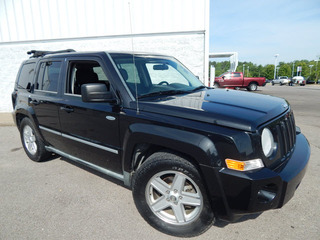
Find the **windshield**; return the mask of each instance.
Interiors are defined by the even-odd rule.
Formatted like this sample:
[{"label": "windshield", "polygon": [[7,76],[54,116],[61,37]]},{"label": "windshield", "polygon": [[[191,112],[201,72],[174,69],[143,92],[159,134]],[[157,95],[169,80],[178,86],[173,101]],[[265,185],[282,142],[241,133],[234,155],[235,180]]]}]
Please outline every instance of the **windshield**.
[{"label": "windshield", "polygon": [[202,83],[187,69],[181,64],[173,58],[165,57],[135,56],[133,61],[132,55],[111,54],[112,57],[118,69],[124,80],[134,97],[142,98],[151,96],[164,95],[187,93],[204,87]]}]

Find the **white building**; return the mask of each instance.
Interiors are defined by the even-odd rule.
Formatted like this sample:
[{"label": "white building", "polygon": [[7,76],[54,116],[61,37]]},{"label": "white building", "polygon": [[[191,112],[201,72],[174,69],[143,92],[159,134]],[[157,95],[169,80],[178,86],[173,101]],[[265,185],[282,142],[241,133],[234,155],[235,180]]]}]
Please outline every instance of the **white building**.
[{"label": "white building", "polygon": [[8,112],[12,111],[11,100],[11,94],[18,69],[22,61],[28,58],[27,51],[34,49],[41,50],[58,50],[71,48],[78,51],[110,50],[115,51],[120,50],[125,51],[129,50],[160,53],[174,56],[187,66],[190,70],[202,80],[206,82],[208,78],[209,44],[209,0],[40,0],[0,0],[0,92],[2,99],[0,106],[0,112]]}]

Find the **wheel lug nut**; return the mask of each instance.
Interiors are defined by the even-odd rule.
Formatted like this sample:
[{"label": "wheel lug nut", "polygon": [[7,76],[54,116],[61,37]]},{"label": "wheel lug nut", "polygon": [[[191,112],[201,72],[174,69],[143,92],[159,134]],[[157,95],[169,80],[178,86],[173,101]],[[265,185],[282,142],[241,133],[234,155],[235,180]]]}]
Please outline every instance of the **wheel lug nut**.
[{"label": "wheel lug nut", "polygon": [[179,199],[182,199],[184,197],[180,196]]},{"label": "wheel lug nut", "polygon": [[178,192],[177,189],[174,189],[174,193],[177,193]]},{"label": "wheel lug nut", "polygon": [[171,192],[168,190],[165,192],[168,194]]}]

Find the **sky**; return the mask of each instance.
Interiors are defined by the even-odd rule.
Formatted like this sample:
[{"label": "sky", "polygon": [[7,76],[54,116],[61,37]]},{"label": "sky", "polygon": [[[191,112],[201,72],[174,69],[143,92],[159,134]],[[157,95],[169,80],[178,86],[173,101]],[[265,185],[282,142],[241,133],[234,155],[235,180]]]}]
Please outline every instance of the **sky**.
[{"label": "sky", "polygon": [[[274,54],[279,54],[278,61],[288,62],[305,59],[310,60],[314,60],[320,57],[320,0],[210,0],[210,53],[229,52],[238,52],[239,56],[239,61],[250,61],[256,64],[274,64],[275,60]],[[218,59],[215,61],[224,61],[229,59]]]}]

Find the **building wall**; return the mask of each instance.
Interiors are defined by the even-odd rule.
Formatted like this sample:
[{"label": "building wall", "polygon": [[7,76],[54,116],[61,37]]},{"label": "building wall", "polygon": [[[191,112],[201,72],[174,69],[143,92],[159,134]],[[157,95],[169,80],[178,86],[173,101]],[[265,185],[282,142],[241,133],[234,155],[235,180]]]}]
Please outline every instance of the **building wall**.
[{"label": "building wall", "polygon": [[105,36],[150,33],[173,32],[194,31],[205,30],[205,16],[208,11],[206,8],[207,0],[0,0],[0,42],[25,41],[49,39],[74,38],[93,36]]},{"label": "building wall", "polygon": [[209,0],[94,0],[0,0],[0,93],[4,100],[0,102],[0,112],[8,112],[12,110],[11,103],[11,94],[18,69],[22,61],[28,58],[26,52],[33,49],[40,50],[58,50],[71,48],[80,51],[110,50],[115,51],[135,51],[152,52],[170,55],[175,57],[188,67],[194,74],[199,76],[204,82],[208,75],[207,68],[208,58]]}]

